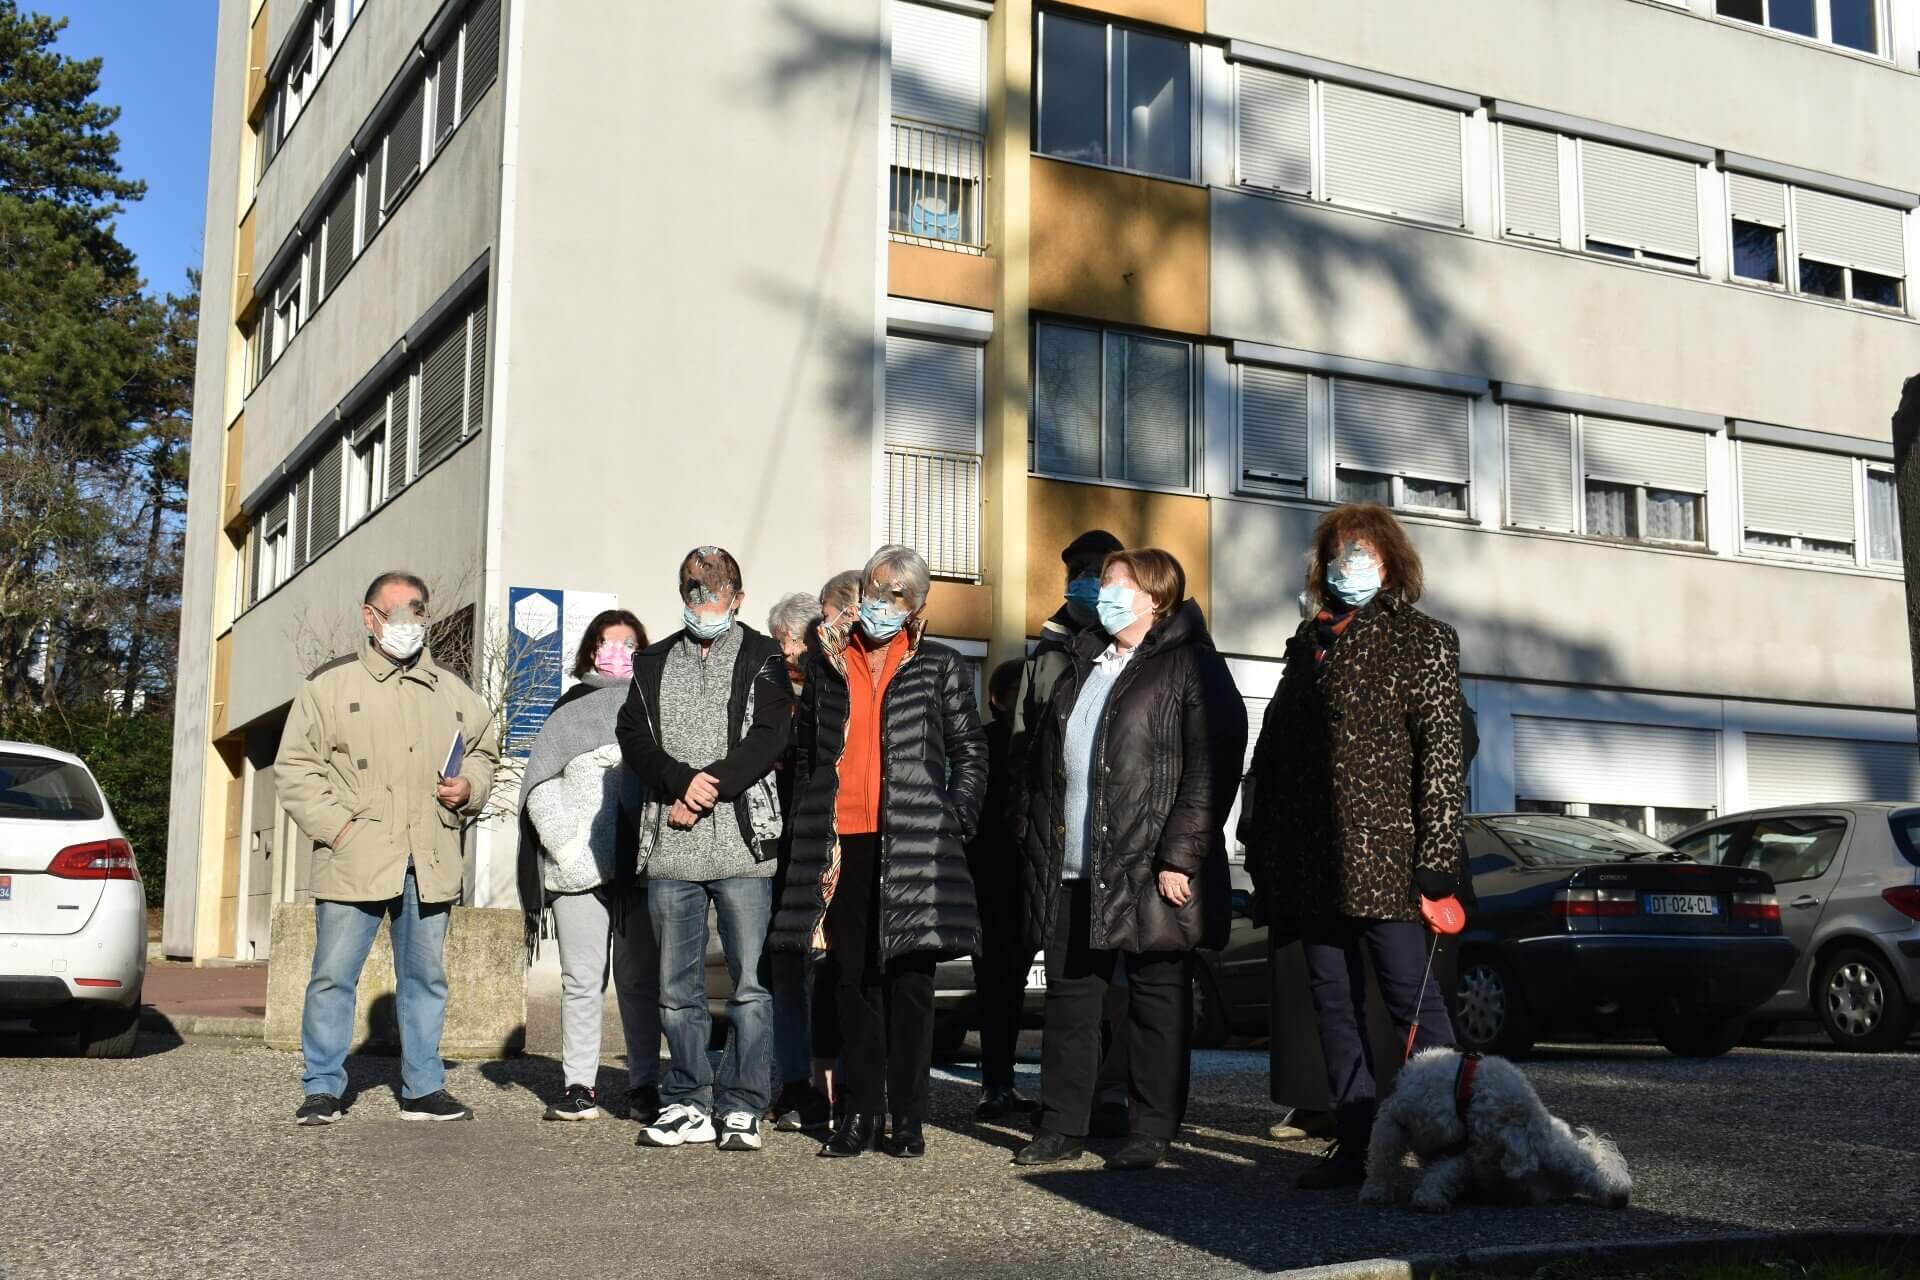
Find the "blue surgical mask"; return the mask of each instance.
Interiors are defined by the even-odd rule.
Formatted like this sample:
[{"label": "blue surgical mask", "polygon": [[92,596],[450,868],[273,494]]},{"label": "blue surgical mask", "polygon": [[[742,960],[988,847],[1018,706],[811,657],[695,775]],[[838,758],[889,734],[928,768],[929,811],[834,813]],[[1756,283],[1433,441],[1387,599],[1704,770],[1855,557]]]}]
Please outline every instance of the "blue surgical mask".
[{"label": "blue surgical mask", "polygon": [[1119,586],[1102,586],[1098,591],[1097,608],[1100,625],[1110,635],[1117,635],[1135,623],[1139,617],[1133,607],[1136,596],[1135,588]]},{"label": "blue surgical mask", "polygon": [[861,627],[868,637],[878,643],[889,643],[903,628],[909,615],[893,608],[886,602],[875,599],[863,599],[860,606],[860,619]]},{"label": "blue surgical mask", "polygon": [[1087,575],[1070,580],[1066,593],[1066,604],[1069,615],[1081,628],[1095,625],[1098,621],[1097,605],[1100,593],[1100,583],[1097,576]]},{"label": "blue surgical mask", "polygon": [[710,642],[724,635],[733,625],[734,615],[731,610],[716,617],[703,616],[690,605],[683,609],[683,623],[688,633],[699,641]]},{"label": "blue surgical mask", "polygon": [[1380,564],[1374,557],[1353,546],[1348,546],[1326,570],[1325,584],[1336,601],[1351,608],[1365,607],[1376,596],[1382,584]]}]

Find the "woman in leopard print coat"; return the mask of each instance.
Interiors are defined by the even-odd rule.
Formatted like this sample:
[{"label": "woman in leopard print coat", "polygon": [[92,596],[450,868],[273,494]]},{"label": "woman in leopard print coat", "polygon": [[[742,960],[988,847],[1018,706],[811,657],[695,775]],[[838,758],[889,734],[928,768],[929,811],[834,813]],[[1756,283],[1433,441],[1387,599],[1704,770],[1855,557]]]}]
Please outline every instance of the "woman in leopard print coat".
[{"label": "woman in leopard print coat", "polygon": [[1375,1100],[1374,1065],[1365,1030],[1362,946],[1369,952],[1384,1000],[1402,1034],[1417,1021],[1421,1046],[1452,1044],[1451,1024],[1436,985],[1420,995],[1427,951],[1417,898],[1451,896],[1461,876],[1461,827],[1464,785],[1457,634],[1414,607],[1424,584],[1419,558],[1399,521],[1377,504],[1353,504],[1329,512],[1316,528],[1306,589],[1317,615],[1304,622],[1287,647],[1285,673],[1263,723],[1253,762],[1249,863],[1274,928],[1303,942],[1339,1137],[1333,1160],[1302,1179],[1309,1187],[1359,1184]]}]

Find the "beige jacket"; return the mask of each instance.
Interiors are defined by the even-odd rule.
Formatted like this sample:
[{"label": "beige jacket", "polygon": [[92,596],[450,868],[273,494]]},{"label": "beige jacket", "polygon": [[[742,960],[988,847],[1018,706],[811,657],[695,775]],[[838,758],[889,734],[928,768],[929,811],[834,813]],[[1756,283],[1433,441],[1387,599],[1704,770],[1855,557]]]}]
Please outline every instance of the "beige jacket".
[{"label": "beige jacket", "polygon": [[[302,686],[283,731],[274,773],[279,801],[314,844],[310,886],[316,899],[359,902],[388,900],[401,896],[409,855],[413,861],[420,900],[433,903],[457,900],[463,888],[462,823],[483,809],[498,760],[498,734],[487,706],[461,679],[437,667],[425,651],[409,669],[397,668],[369,644],[356,656],[344,656],[317,668]],[[472,786],[471,798],[460,812],[448,810],[435,797],[438,774],[457,730],[465,739],[465,761],[460,773]],[[337,847],[332,844],[350,820],[354,825]]]}]

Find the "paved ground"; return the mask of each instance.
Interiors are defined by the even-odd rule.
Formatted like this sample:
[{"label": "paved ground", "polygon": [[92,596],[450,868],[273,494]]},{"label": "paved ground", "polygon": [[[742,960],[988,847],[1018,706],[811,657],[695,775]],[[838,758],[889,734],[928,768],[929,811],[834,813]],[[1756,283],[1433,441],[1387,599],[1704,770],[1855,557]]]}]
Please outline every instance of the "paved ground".
[{"label": "paved ground", "polygon": [[1361,1210],[1348,1195],[1309,1197],[1291,1187],[1314,1147],[1269,1141],[1264,1052],[1200,1054],[1190,1135],[1169,1167],[1143,1174],[1107,1173],[1093,1156],[1065,1169],[1015,1173],[1006,1162],[1022,1132],[966,1123],[974,1091],[962,1068],[940,1072],[926,1160],[817,1161],[812,1142],[780,1134],[761,1155],[637,1150],[627,1121],[559,1126],[537,1118],[558,1070],[544,1057],[455,1067],[449,1084],[481,1113],[476,1124],[414,1125],[397,1119],[394,1059],[352,1059],[357,1101],[350,1119],[326,1131],[292,1126],[297,1060],[257,1046],[148,1035],[131,1062],[47,1058],[35,1040],[1,1030],[0,1276],[297,1276],[372,1273],[482,1277],[913,1276],[1207,1276],[1389,1254],[1554,1240],[1691,1235],[1728,1229],[1910,1224],[1920,1189],[1920,1158],[1911,1131],[1915,1056],[1849,1057],[1808,1048],[1743,1050],[1711,1064],[1679,1062],[1652,1048],[1590,1047],[1546,1051],[1530,1069],[1550,1107],[1618,1137],[1638,1176],[1637,1206],[1619,1214],[1583,1204],[1532,1210],[1467,1209],[1438,1221],[1403,1210]]}]

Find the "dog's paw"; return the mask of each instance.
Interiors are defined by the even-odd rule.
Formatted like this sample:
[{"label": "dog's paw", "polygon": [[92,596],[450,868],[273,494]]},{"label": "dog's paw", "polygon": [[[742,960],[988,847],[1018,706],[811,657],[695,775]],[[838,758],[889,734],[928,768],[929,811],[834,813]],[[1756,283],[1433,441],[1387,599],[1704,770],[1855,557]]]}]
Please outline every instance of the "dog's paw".
[{"label": "dog's paw", "polygon": [[1375,1206],[1390,1205],[1393,1201],[1392,1185],[1385,1180],[1370,1180],[1363,1185],[1359,1195],[1359,1204]]},{"label": "dog's paw", "polygon": [[1449,1213],[1454,1205],[1445,1195],[1426,1190],[1416,1192],[1411,1202],[1413,1207],[1422,1212],[1434,1214],[1442,1214]]}]

